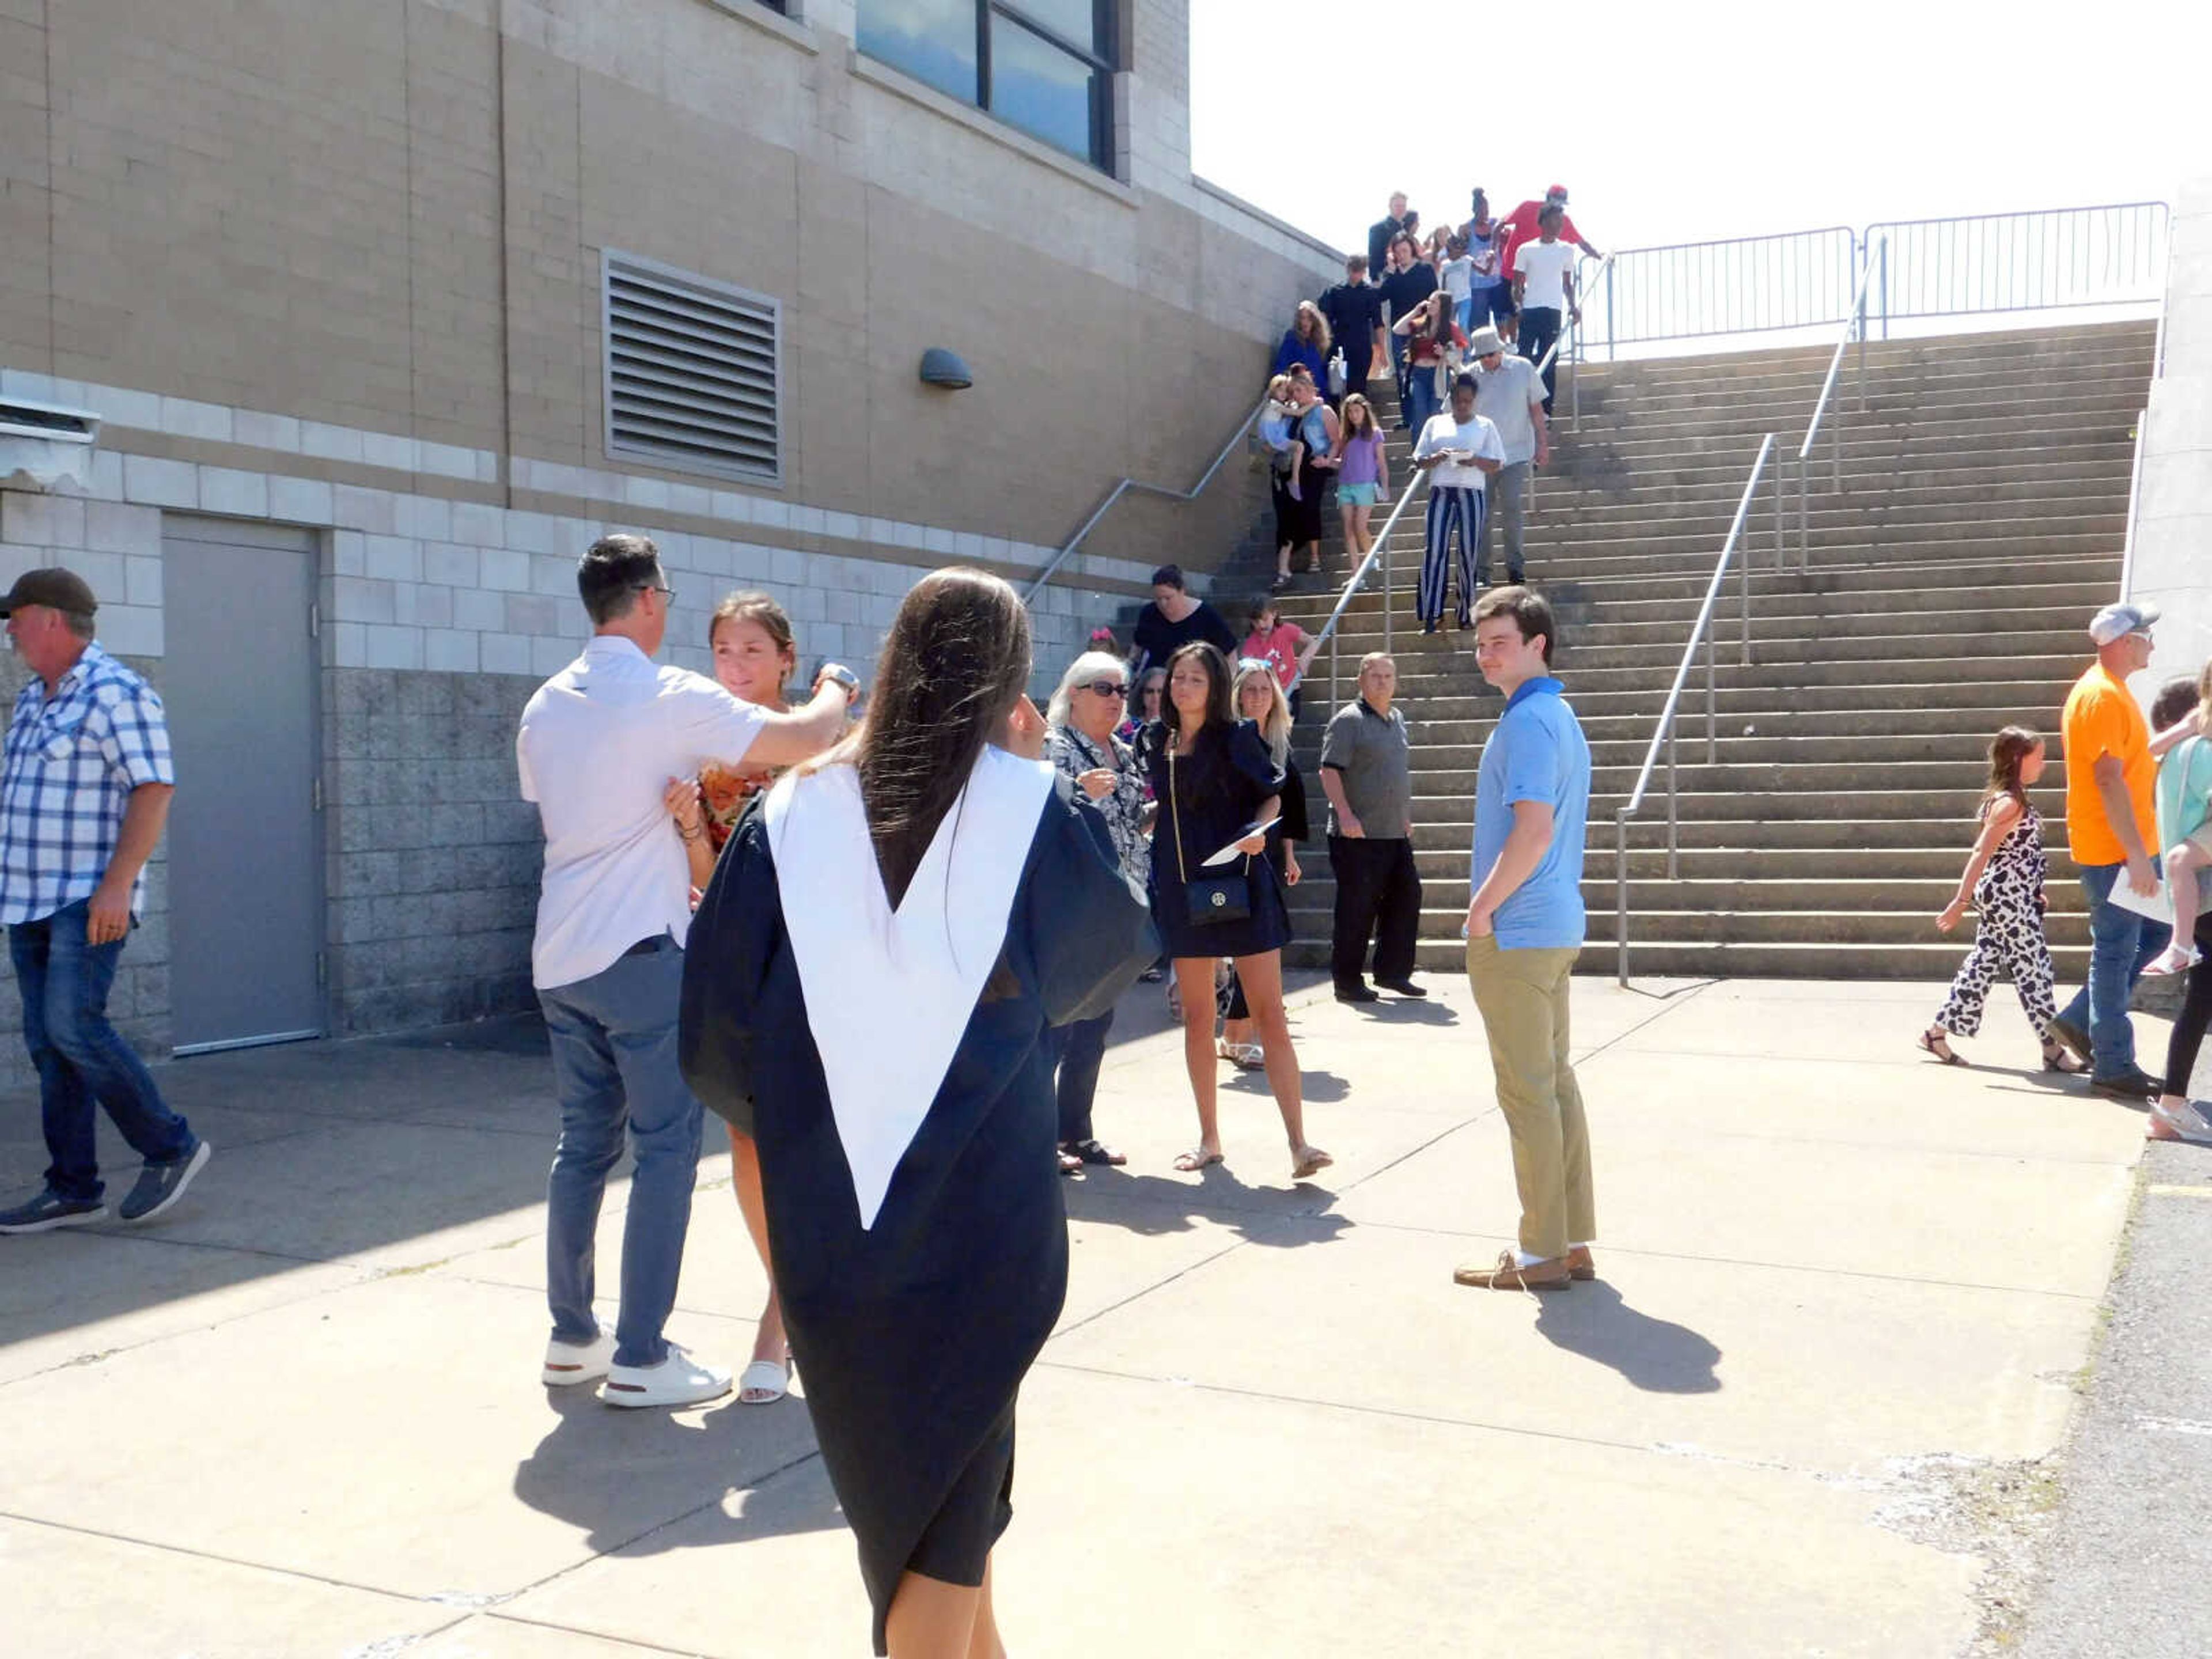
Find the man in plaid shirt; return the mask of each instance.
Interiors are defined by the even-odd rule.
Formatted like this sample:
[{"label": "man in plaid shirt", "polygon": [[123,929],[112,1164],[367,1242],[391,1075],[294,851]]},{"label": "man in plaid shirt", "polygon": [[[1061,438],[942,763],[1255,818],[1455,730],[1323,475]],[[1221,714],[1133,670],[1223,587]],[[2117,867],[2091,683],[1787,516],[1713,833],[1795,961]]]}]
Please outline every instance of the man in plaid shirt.
[{"label": "man in plaid shirt", "polygon": [[125,1222],[147,1220],[173,1204],[210,1155],[211,1148],[167,1106],[143,1063],[107,1020],[106,1005],[125,941],[143,902],[143,872],[165,823],[174,781],[162,704],[145,680],[109,656],[94,639],[96,597],[80,577],[62,568],[27,571],[0,602],[9,641],[33,676],[15,702],[0,768],[0,912],[24,1009],[24,1041],[40,1078],[44,1133],[52,1161],[40,1194],[0,1214],[0,1234],[33,1233],[106,1218],[95,1152],[94,1103],[104,1108],[146,1164],[119,1211]]}]

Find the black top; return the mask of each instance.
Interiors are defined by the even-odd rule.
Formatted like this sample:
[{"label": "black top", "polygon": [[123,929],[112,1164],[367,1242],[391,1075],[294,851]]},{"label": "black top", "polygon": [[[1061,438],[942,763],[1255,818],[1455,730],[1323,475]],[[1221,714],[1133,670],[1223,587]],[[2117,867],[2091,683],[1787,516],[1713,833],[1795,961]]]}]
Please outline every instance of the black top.
[{"label": "black top", "polygon": [[[1150,725],[1140,739],[1140,755],[1159,804],[1155,826],[1151,876],[1155,921],[1170,957],[1243,956],[1279,948],[1289,937],[1288,916],[1277,871],[1270,858],[1254,857],[1203,869],[1203,860],[1224,847],[1259,816],[1259,808],[1270,797],[1285,794],[1285,783],[1255,723],[1244,720],[1231,726],[1210,725],[1188,754],[1174,757],[1172,772],[1175,791],[1170,796],[1170,737],[1163,723]],[[1248,879],[1250,915],[1243,921],[1206,926],[1193,925],[1184,883],[1241,874]]]},{"label": "black top", "polygon": [[1048,1027],[1105,1013],[1160,950],[1142,899],[1124,875],[1102,819],[1060,778],[1044,805],[1011,908],[1000,956],[920,1130],[901,1159],[872,1226],[863,1229],[783,909],[805,896],[781,891],[765,823],[757,808],[740,819],[696,915],[686,949],[678,1044],[684,1076],[705,1106],[751,1133],[757,1145],[775,1273],[827,1474],[859,1545],[862,1575],[874,1607],[874,1652],[884,1653],[884,1617],[901,1575],[917,1561],[934,1576],[978,1575],[1006,1515],[1002,1495],[1015,1391],[1058,1317],[1066,1286],[1068,1240],[1053,1149],[1058,1127]]},{"label": "black top", "polygon": [[1270,840],[1303,842],[1310,837],[1307,794],[1301,773],[1294,759],[1285,757],[1281,790],[1280,823],[1271,834]]},{"label": "black top", "polygon": [[1382,296],[1389,304],[1391,320],[1395,323],[1407,316],[1422,301],[1437,290],[1437,280],[1434,268],[1425,263],[1418,263],[1406,270],[1389,274],[1382,280],[1380,289]]},{"label": "black top", "polygon": [[1139,675],[1152,665],[1164,665],[1176,649],[1195,639],[1212,644],[1233,661],[1239,644],[1227,621],[1209,604],[1200,599],[1194,609],[1179,623],[1170,623],[1154,603],[1148,603],[1142,610],[1133,632],[1133,643],[1140,655],[1134,672]]},{"label": "black top", "polygon": [[1379,279],[1384,270],[1389,244],[1402,228],[1402,222],[1395,217],[1387,216],[1370,228],[1368,248],[1370,276]]},{"label": "black top", "polygon": [[1333,286],[1323,292],[1316,303],[1330,328],[1336,344],[1350,359],[1371,352],[1372,331],[1384,322],[1382,289],[1369,284],[1343,283]]}]

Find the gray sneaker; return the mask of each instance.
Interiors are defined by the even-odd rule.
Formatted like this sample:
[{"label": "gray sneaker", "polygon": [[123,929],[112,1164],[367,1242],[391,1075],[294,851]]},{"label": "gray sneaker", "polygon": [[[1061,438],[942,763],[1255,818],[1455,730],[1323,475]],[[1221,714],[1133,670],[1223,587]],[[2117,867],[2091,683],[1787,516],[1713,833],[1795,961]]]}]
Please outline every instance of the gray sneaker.
[{"label": "gray sneaker", "polygon": [[47,1189],[28,1201],[0,1213],[0,1234],[9,1235],[37,1233],[67,1227],[91,1224],[108,1218],[107,1205],[98,1200],[72,1200]]},{"label": "gray sneaker", "polygon": [[184,1157],[166,1164],[146,1164],[135,1186],[119,1206],[119,1218],[127,1224],[153,1219],[176,1202],[211,1155],[212,1146],[203,1139],[196,1141],[191,1151]]}]

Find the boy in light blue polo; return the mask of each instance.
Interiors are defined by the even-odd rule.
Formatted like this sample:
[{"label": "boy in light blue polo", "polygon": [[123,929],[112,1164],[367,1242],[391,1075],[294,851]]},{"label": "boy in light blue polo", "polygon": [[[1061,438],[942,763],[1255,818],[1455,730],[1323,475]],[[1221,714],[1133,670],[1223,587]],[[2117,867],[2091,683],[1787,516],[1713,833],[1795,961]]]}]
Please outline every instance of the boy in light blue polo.
[{"label": "boy in light blue polo", "polygon": [[1508,698],[1505,709],[1484,748],[1479,768],[1468,937],[1468,972],[1489,1040],[1499,1103],[1508,1125],[1522,1213],[1516,1249],[1503,1251],[1495,1264],[1461,1267],[1455,1282],[1480,1288],[1553,1291],[1596,1275],[1589,1248],[1596,1228],[1587,1124],[1570,1053],[1569,982],[1586,930],[1580,887],[1591,769],[1589,744],[1548,665],[1558,626],[1547,600],[1521,586],[1491,590],[1475,609],[1477,662],[1486,678]]}]

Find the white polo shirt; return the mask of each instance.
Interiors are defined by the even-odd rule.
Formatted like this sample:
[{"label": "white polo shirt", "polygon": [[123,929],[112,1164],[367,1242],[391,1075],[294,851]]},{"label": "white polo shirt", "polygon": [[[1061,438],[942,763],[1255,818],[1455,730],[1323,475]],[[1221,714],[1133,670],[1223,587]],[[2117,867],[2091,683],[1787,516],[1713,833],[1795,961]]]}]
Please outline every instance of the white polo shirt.
[{"label": "white polo shirt", "polygon": [[626,637],[595,635],[575,661],[545,682],[526,706],[516,742],[521,796],[538,805],[547,842],[533,948],[533,983],[543,989],[571,984],[605,971],[639,941],[668,933],[682,944],[690,922],[689,866],[663,798],[670,780],[692,775],[709,758],[735,764],[744,758],[766,715],[696,672],[655,664]]}]

